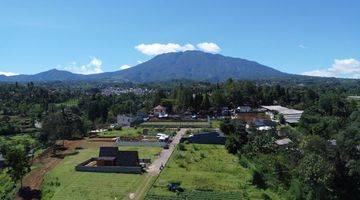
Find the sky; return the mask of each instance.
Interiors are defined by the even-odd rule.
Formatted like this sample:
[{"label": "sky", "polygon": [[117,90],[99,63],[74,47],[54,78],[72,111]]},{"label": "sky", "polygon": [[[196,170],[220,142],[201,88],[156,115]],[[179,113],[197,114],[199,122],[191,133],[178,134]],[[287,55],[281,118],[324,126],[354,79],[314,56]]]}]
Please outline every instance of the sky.
[{"label": "sky", "polygon": [[33,0],[29,1],[7,0],[0,0],[0,74],[10,75],[19,74],[33,74],[55,68],[85,74],[99,73],[130,68],[161,53],[191,50],[198,50],[256,61],[260,63],[288,73],[355,78],[360,78],[360,1],[356,0],[311,0],[267,0],[257,1],[223,0],[219,1],[189,0],[174,1],[160,0],[127,1],[123,0],[74,0],[70,1],[58,0]]}]

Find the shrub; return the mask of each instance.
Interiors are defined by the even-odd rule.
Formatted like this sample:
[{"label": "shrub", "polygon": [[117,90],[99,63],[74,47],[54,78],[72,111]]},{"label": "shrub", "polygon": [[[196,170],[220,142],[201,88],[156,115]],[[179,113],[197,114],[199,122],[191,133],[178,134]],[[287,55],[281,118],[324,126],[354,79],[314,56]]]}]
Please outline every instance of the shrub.
[{"label": "shrub", "polygon": [[266,188],[266,184],[265,179],[263,173],[256,170],[253,173],[253,177],[252,184],[260,188],[264,189]]},{"label": "shrub", "polygon": [[186,151],[186,147],[184,143],[181,143],[178,145],[180,150],[182,151]]}]

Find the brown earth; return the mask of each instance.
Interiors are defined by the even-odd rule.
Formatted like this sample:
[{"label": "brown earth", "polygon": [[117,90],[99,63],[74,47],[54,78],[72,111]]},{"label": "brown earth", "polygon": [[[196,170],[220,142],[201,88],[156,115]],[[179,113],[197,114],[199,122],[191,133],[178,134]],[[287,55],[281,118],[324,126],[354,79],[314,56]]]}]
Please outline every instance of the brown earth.
[{"label": "brown earth", "polygon": [[[77,147],[84,148],[98,148],[102,146],[115,146],[114,138],[90,138],[92,139],[72,140],[58,141],[58,144],[64,144],[63,150],[58,150],[55,157],[52,149],[48,149],[39,156],[32,160],[32,165],[37,167],[27,174],[23,179],[23,187],[30,187],[31,190],[34,191],[40,190],[42,185],[45,174],[57,166],[66,155],[73,153]],[[15,199],[18,200],[22,200],[25,198],[21,198],[18,194]],[[37,199],[36,197],[32,199]]]}]

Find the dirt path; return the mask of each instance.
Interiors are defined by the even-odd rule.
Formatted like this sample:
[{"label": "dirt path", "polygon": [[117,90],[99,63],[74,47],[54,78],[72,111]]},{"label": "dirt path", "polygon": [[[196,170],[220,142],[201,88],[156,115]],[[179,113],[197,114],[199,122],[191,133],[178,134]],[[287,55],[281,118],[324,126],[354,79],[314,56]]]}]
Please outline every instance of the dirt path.
[{"label": "dirt path", "polygon": [[155,177],[158,176],[161,171],[160,169],[161,165],[165,166],[176,147],[178,143],[179,144],[180,140],[185,133],[187,129],[180,129],[182,130],[178,131],[171,144],[170,145],[169,149],[163,149],[161,152],[159,157],[150,165],[148,170],[147,171],[148,173],[146,174],[142,184],[139,186],[135,192],[128,195],[129,200],[130,199],[134,199],[138,200],[144,197],[146,192],[150,189],[151,184],[152,184]]},{"label": "dirt path", "polygon": [[[29,187],[33,190],[39,190],[42,184],[43,180],[44,177],[46,173],[54,168],[62,159],[62,158],[51,156],[53,155],[51,150],[46,150],[43,154],[36,158],[32,161],[33,165],[38,167],[27,174],[23,179],[23,187]],[[72,151],[84,141],[82,140],[77,140],[73,141],[65,141],[65,147],[68,149],[59,153],[65,154]],[[15,199],[18,200],[24,199],[17,195]]]}]

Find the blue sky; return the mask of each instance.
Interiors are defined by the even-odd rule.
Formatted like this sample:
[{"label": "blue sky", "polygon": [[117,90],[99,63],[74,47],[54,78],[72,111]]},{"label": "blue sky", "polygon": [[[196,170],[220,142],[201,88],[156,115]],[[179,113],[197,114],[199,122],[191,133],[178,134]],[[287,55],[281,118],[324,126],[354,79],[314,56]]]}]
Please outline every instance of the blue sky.
[{"label": "blue sky", "polygon": [[113,71],[151,59],[155,54],[172,51],[181,51],[189,49],[195,49],[253,60],[282,71],[290,73],[345,77],[360,77],[360,1],[319,1],[276,0],[250,1],[213,1],[189,0],[169,1],[163,0],[125,1],[75,0],[71,1],[55,0],[32,1],[0,0],[0,73],[32,74],[54,68],[65,69],[79,73],[97,73],[103,71]]}]

